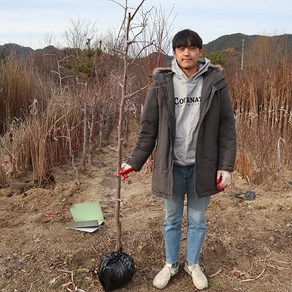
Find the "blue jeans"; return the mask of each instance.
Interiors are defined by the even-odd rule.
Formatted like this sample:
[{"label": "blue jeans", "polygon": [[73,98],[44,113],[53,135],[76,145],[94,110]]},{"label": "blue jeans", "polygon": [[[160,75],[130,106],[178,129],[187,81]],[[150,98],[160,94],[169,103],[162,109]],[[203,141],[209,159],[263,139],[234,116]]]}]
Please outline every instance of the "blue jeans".
[{"label": "blue jeans", "polygon": [[166,211],[163,227],[163,231],[166,257],[166,262],[173,264],[179,261],[181,233],[181,227],[183,216],[185,194],[187,194],[187,233],[186,256],[186,261],[190,264],[194,264],[199,263],[201,249],[205,238],[206,228],[206,222],[205,218],[206,210],[210,200],[210,196],[199,198],[195,191],[195,185],[194,166],[174,166],[173,171],[173,198],[170,200],[164,198],[164,203]]}]

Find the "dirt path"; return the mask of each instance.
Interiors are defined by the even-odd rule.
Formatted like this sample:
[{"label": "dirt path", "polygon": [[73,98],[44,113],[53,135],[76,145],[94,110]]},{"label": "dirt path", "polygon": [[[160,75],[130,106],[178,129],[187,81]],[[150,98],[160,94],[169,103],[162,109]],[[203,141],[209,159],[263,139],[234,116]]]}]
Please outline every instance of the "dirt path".
[{"label": "dirt path", "polygon": [[[97,275],[98,267],[103,254],[114,249],[116,235],[114,216],[116,180],[113,176],[116,152],[109,148],[103,148],[97,155],[93,166],[80,173],[80,186],[74,183],[74,176],[70,168],[65,166],[55,172],[55,183],[49,188],[31,188],[31,181],[29,177],[23,177],[9,188],[0,190],[0,223],[1,231],[0,254],[0,288],[2,292],[21,291],[73,291],[74,286],[87,292],[94,291],[102,291]],[[285,181],[269,186],[256,186],[251,189],[247,182],[234,174],[234,187],[221,194],[213,197],[207,215],[208,232],[202,255],[202,264],[209,279],[210,290],[226,292],[233,291],[257,292],[266,291],[281,292],[292,291],[292,255],[291,251],[292,229],[292,186]],[[123,182],[121,216],[123,235],[124,250],[134,258],[137,271],[131,283],[121,291],[158,291],[151,286],[153,278],[163,265],[164,255],[161,227],[164,213],[161,200],[151,194],[150,175],[142,172],[132,174],[128,181]],[[103,228],[91,234],[64,228],[64,223],[72,220],[69,210],[72,203],[100,200],[105,220]],[[164,291],[195,291],[191,278],[181,269]],[[236,197],[235,193],[245,193],[248,189],[256,192],[256,200],[249,201]],[[185,241],[185,221],[182,240],[181,265],[183,265]],[[49,213],[53,216],[49,217],[43,213]]]}]

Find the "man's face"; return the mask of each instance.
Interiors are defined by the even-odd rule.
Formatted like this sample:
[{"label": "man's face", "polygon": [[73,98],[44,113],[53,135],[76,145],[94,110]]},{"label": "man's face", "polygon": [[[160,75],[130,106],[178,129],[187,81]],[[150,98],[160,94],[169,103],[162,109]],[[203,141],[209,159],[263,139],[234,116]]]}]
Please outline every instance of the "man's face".
[{"label": "man's face", "polygon": [[189,77],[194,74],[197,70],[198,62],[199,58],[203,55],[203,50],[196,47],[190,46],[185,46],[187,47],[182,47],[176,48],[173,54],[178,64],[185,74]]}]

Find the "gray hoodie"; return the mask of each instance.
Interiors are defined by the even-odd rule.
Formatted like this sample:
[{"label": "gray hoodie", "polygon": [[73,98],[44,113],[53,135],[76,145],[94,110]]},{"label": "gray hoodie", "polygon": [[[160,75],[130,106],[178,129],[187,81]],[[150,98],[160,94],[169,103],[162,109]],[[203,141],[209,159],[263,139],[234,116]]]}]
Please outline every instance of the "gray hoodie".
[{"label": "gray hoodie", "polygon": [[172,70],[174,73],[173,77],[175,106],[175,123],[176,127],[175,129],[174,152],[174,164],[183,166],[195,164],[196,148],[198,133],[198,128],[197,126],[200,113],[201,95],[203,80],[202,74],[207,71],[210,64],[209,60],[205,58],[203,63],[199,63],[198,71],[195,74],[188,78],[180,68],[175,59],[172,62]]}]

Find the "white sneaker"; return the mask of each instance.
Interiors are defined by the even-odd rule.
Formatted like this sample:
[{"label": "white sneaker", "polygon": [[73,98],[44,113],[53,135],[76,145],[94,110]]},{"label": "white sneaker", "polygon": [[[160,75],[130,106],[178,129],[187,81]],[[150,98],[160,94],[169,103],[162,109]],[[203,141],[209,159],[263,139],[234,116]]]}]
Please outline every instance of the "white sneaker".
[{"label": "white sneaker", "polygon": [[167,285],[171,277],[175,275],[178,271],[179,270],[179,266],[178,263],[176,267],[172,267],[172,265],[168,263],[166,263],[162,270],[156,275],[153,281],[153,284],[156,288],[161,289],[165,288]]},{"label": "white sneaker", "polygon": [[201,290],[208,287],[208,282],[206,277],[203,272],[201,266],[200,268],[199,264],[187,265],[187,263],[185,263],[185,267],[184,268],[187,273],[191,276],[194,284],[197,289]]}]

